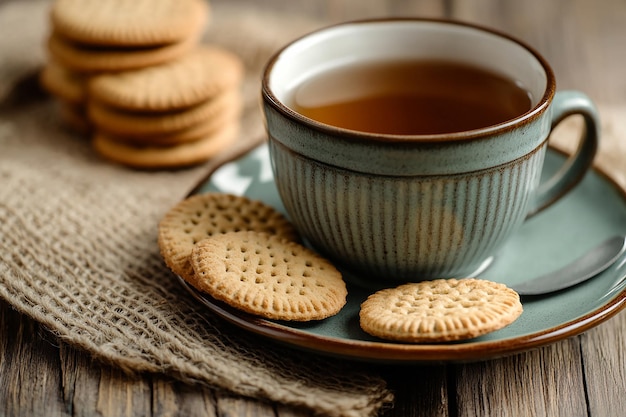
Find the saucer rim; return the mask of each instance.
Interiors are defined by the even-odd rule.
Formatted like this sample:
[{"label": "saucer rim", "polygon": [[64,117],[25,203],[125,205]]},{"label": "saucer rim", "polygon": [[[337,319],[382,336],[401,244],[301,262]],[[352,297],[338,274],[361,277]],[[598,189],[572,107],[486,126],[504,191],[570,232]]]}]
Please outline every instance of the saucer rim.
[{"label": "saucer rim", "polygon": [[279,342],[316,353],[369,362],[402,363],[461,362],[472,362],[503,357],[551,344],[582,333],[609,319],[626,307],[626,289],[608,303],[590,313],[558,326],[547,328],[540,332],[492,341],[465,342],[456,344],[409,344],[393,342],[347,339],[321,335],[294,328],[282,323],[257,317],[235,309],[198,291],[179,276],[176,276],[183,287],[198,301],[218,316],[243,329]]},{"label": "saucer rim", "polygon": [[[626,307],[626,287],[606,303],[588,313],[557,325],[535,332],[516,336],[504,339],[446,344],[409,344],[385,341],[375,341],[341,338],[316,334],[292,327],[285,323],[257,317],[235,309],[206,295],[199,292],[179,276],[175,276],[181,285],[199,302],[219,317],[245,330],[268,338],[274,341],[314,353],[370,362],[399,363],[470,362],[485,360],[512,355],[557,342],[582,333],[610,319]],[[205,176],[187,193],[186,197],[198,193],[211,178],[216,171],[226,164],[237,161],[258,147],[265,145],[265,140],[257,140],[231,154],[210,167]],[[626,189],[618,184],[602,167],[595,165],[591,169],[618,191],[622,199],[626,200]],[[565,156],[569,155],[560,149],[549,146],[549,151]]]}]

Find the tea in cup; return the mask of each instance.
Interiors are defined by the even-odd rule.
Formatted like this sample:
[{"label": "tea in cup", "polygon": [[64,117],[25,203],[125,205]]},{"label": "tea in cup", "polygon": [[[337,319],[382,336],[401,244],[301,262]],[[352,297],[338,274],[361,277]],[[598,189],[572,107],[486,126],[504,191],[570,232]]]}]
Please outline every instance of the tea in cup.
[{"label": "tea in cup", "polygon": [[[274,179],[288,215],[310,245],[334,262],[360,284],[394,285],[400,282],[473,275],[481,271],[526,219],[547,207],[573,188],[589,168],[597,150],[599,122],[595,106],[585,94],[575,91],[557,92],[554,74],[545,59],[527,45],[506,35],[486,28],[451,21],[416,19],[380,19],[344,23],[322,29],[295,40],[276,53],[265,67],[262,83],[262,96]],[[563,118],[575,114],[583,115],[585,126],[578,148],[555,177],[544,183],[539,183],[550,132]]]}]

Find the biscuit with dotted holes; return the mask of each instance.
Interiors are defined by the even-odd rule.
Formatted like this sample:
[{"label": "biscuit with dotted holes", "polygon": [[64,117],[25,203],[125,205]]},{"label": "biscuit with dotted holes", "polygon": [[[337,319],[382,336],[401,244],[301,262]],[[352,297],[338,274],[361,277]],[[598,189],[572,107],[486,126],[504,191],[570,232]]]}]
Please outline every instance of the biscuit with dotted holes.
[{"label": "biscuit with dotted holes", "polygon": [[360,325],[364,331],[374,336],[390,340],[415,343],[432,342],[443,342],[473,338],[503,328],[517,319],[523,310],[519,295],[513,290],[500,283],[472,278],[463,279],[441,279],[401,285],[397,287],[381,290],[371,295],[361,304],[360,315]]},{"label": "biscuit with dotted holes", "polygon": [[235,308],[255,315],[270,319],[297,321],[319,320],[337,314],[346,303],[347,289],[340,272],[327,260],[311,250],[297,243],[263,233],[247,231],[228,233],[212,237],[199,242],[192,250],[191,262],[197,278],[198,289]]},{"label": "biscuit with dotted holes", "polygon": [[158,227],[158,242],[161,254],[167,266],[175,273],[196,287],[194,271],[190,263],[190,257],[193,247],[203,239],[216,235],[234,231],[253,230],[276,235],[289,240],[298,241],[299,236],[292,223],[279,212],[272,207],[260,201],[250,199],[246,197],[223,193],[204,193],[191,196],[178,203],[167,212],[161,220]]}]

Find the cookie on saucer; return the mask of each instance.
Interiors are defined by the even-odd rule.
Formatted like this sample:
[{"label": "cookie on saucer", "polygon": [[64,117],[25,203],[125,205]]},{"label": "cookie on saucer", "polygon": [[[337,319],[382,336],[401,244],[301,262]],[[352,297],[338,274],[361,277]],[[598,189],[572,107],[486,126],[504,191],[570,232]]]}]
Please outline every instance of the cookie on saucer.
[{"label": "cookie on saucer", "polygon": [[467,278],[465,279],[442,279],[401,285],[395,288],[383,289],[371,295],[362,303],[359,316],[362,329],[373,336],[395,341],[415,343],[435,343],[469,339],[503,328],[517,319],[523,311],[519,296],[515,291],[502,284],[480,279]]},{"label": "cookie on saucer", "polygon": [[337,314],[346,303],[347,289],[340,272],[327,260],[304,246],[277,236],[253,231],[241,231],[222,234],[205,239],[194,246],[191,257],[191,263],[195,272],[197,289],[235,308],[265,318],[278,320],[297,321],[321,320]]},{"label": "cookie on saucer", "polygon": [[193,269],[190,263],[190,258],[193,247],[202,240],[212,236],[234,231],[250,230],[272,234],[291,241],[299,241],[299,236],[294,226],[282,214],[272,207],[260,201],[225,193],[204,193],[191,196],[178,203],[167,212],[160,221],[158,229],[158,242],[161,254],[167,266],[176,274],[195,286],[195,277]]}]

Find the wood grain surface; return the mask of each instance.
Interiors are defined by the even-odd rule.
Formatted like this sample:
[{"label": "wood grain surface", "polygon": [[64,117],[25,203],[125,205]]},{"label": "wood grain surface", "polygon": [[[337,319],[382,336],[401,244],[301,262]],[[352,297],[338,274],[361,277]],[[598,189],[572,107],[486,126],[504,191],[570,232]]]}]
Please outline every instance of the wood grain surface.
[{"label": "wood grain surface", "polygon": [[[622,312],[603,324],[583,334],[546,347],[509,357],[477,363],[391,367],[377,366],[396,394],[395,408],[384,411],[384,416],[456,417],[483,416],[617,417],[626,415],[626,313]],[[82,416],[241,416],[278,417],[307,416],[306,412],[232,396],[206,388],[186,385],[159,375],[127,375],[115,368],[92,360],[86,355],[59,341],[36,323],[0,302],[0,416],[46,416],[51,417]],[[295,1],[283,0],[247,0],[251,8],[290,10],[335,21],[384,16],[420,16],[453,18],[481,24],[505,31],[527,42],[544,55],[553,66],[561,89],[573,88],[585,91],[597,102],[612,105],[626,105],[626,51],[626,2],[622,0],[527,0],[523,1],[491,0],[352,0]]]}]

